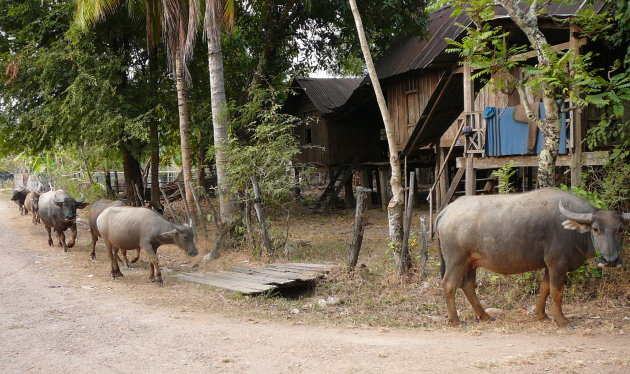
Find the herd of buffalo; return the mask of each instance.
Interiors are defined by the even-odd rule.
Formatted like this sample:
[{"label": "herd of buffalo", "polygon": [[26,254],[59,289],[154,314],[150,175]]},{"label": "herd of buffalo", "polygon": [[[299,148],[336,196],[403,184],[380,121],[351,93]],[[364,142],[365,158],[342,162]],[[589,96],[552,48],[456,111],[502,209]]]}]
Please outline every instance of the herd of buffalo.
[{"label": "herd of buffalo", "polygon": [[[90,213],[89,227],[92,238],[92,247],[91,258],[95,259],[95,246],[99,236],[104,241],[111,264],[111,276],[114,278],[123,277],[118,265],[118,251],[120,251],[127,266],[130,266],[125,252],[129,250],[139,250],[133,262],[137,261],[141,248],[147,254],[150,264],[150,280],[159,284],[163,284],[157,254],[158,247],[163,244],[175,244],[191,256],[196,256],[198,251],[194,243],[195,232],[191,224],[178,225],[168,222],[158,212],[142,207],[128,207],[122,202],[102,199],[94,203]],[[61,189],[43,193],[31,192],[26,189],[13,190],[11,200],[16,202],[22,215],[32,212],[34,224],[42,223],[48,232],[48,245],[53,247],[52,230],[56,233],[58,244],[66,252],[75,245],[77,233],[77,209],[83,209],[88,205],[83,195],[77,200]],[[73,235],[67,244],[64,232],[69,229]]]},{"label": "herd of buffalo", "polygon": [[[476,268],[481,267],[503,274],[513,274],[545,269],[535,310],[537,317],[542,320],[548,318],[545,307],[548,296],[553,297],[552,315],[559,326],[570,325],[561,308],[563,286],[568,272],[575,270],[587,260],[601,254],[597,267],[621,267],[621,249],[626,226],[630,221],[630,213],[598,210],[591,203],[570,193],[553,189],[541,189],[521,194],[469,196],[459,198],[445,208],[437,217],[435,223],[438,247],[442,258],[442,284],[446,299],[449,323],[456,325],[460,323],[455,304],[455,291],[461,287],[480,321],[490,319],[476,295]],[[111,263],[111,277],[122,277],[118,264],[119,249],[128,267],[126,250],[139,250],[132,263],[138,259],[140,249],[144,250],[150,261],[150,280],[163,284],[156,253],[158,247],[163,244],[176,244],[192,257],[199,254],[194,244],[194,230],[191,224],[177,225],[169,222],[156,212],[143,207],[127,207],[120,201],[100,200],[92,205],[89,222],[92,239],[91,258],[95,259],[95,245],[99,237],[104,240]],[[42,222],[49,235],[48,245],[53,246],[51,230],[55,231],[59,244],[65,251],[74,245],[76,238],[76,210],[85,208],[84,196],[76,200],[61,189],[40,194],[23,190],[14,190],[12,199],[17,203],[22,214],[32,211],[34,223]],[[64,232],[69,228],[72,233],[72,240],[66,245]]]}]

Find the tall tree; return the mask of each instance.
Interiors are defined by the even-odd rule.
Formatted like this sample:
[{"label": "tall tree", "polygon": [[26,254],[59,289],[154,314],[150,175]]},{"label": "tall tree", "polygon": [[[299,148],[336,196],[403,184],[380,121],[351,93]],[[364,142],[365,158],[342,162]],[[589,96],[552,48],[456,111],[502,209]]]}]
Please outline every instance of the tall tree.
[{"label": "tall tree", "polygon": [[[222,0],[206,0],[206,6],[204,28],[207,39],[211,103],[216,166],[217,183],[219,192],[221,218],[223,222],[230,223],[235,219],[236,205],[230,201],[230,195],[232,188],[227,177],[227,155],[228,139],[227,132],[229,119],[227,109],[227,101],[225,90],[223,59],[221,44],[221,31],[224,18],[222,10],[224,5]],[[234,9],[229,0],[226,3],[228,9]]]},{"label": "tall tree", "polygon": [[[193,199],[190,187],[192,180],[192,164],[190,150],[190,137],[187,92],[187,76],[186,61],[192,57],[192,48],[186,48],[187,43],[194,43],[194,36],[198,15],[198,0],[177,0],[173,1],[163,0],[156,2],[149,0],[138,0],[128,2],[131,11],[143,10],[146,21],[147,41],[148,45],[155,40],[155,30],[160,27],[153,23],[161,21],[168,58],[169,66],[175,75],[177,93],[182,163],[185,190],[187,203],[192,207]],[[101,19],[115,11],[120,4],[120,0],[77,0],[77,18],[78,24],[84,27]],[[157,159],[155,150],[152,154],[152,160]],[[155,131],[153,127],[151,132],[155,137]],[[161,19],[155,15],[162,15]],[[185,51],[190,52],[186,56]],[[158,178],[153,177],[152,181]]]},{"label": "tall tree", "polygon": [[393,196],[388,205],[388,217],[390,241],[396,243],[396,248],[395,252],[397,261],[402,261],[399,251],[403,237],[403,224],[404,192],[401,181],[401,172],[399,156],[396,148],[395,133],[395,129],[391,119],[374,65],[365,33],[359,11],[357,7],[356,0],[349,0],[354,18],[360,42],[369,76],[372,83],[384,124],[389,148],[389,157],[392,176],[391,174],[390,184]]}]

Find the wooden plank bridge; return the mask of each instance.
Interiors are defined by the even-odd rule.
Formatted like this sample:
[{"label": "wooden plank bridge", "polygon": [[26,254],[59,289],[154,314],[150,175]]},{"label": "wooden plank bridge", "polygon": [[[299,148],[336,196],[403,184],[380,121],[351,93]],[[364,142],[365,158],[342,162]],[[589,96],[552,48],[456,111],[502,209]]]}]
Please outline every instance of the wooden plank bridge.
[{"label": "wooden plank bridge", "polygon": [[258,268],[242,267],[236,267],[232,268],[227,271],[195,273],[183,273],[175,275],[176,278],[196,283],[204,284],[240,292],[244,294],[251,294],[262,293],[279,288],[297,287],[306,285],[322,277],[331,270],[335,266],[324,264],[290,263],[284,264],[273,264]]}]

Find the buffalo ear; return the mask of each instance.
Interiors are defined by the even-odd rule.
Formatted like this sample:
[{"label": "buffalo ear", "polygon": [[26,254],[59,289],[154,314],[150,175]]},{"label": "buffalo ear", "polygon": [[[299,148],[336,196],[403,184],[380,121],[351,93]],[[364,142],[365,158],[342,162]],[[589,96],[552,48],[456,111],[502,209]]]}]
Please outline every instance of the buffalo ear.
[{"label": "buffalo ear", "polygon": [[77,203],[76,207],[78,208],[76,209],[82,209],[86,208],[89,204],[90,203]]},{"label": "buffalo ear", "polygon": [[578,222],[571,220],[565,220],[562,224],[565,229],[578,231],[580,233],[585,233],[590,231],[591,229],[591,225],[589,224],[578,223]]},{"label": "buffalo ear", "polygon": [[168,231],[160,234],[159,236],[159,240],[162,241],[171,241],[177,233],[177,232],[176,228],[175,230]]}]

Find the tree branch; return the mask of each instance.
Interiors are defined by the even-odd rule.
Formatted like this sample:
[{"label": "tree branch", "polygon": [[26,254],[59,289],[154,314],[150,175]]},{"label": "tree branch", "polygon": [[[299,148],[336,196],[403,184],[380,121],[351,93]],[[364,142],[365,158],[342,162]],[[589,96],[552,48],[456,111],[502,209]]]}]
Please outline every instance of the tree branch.
[{"label": "tree branch", "polygon": [[514,78],[514,83],[520,98],[522,104],[525,110],[527,116],[529,120],[535,122],[538,127],[540,127],[543,125],[543,121],[538,118],[534,114],[531,106],[524,86],[521,80]]},{"label": "tree branch", "polygon": [[562,113],[566,113],[570,111],[581,109],[583,107],[579,106],[575,105],[576,106],[571,106],[561,110],[560,112]]}]

